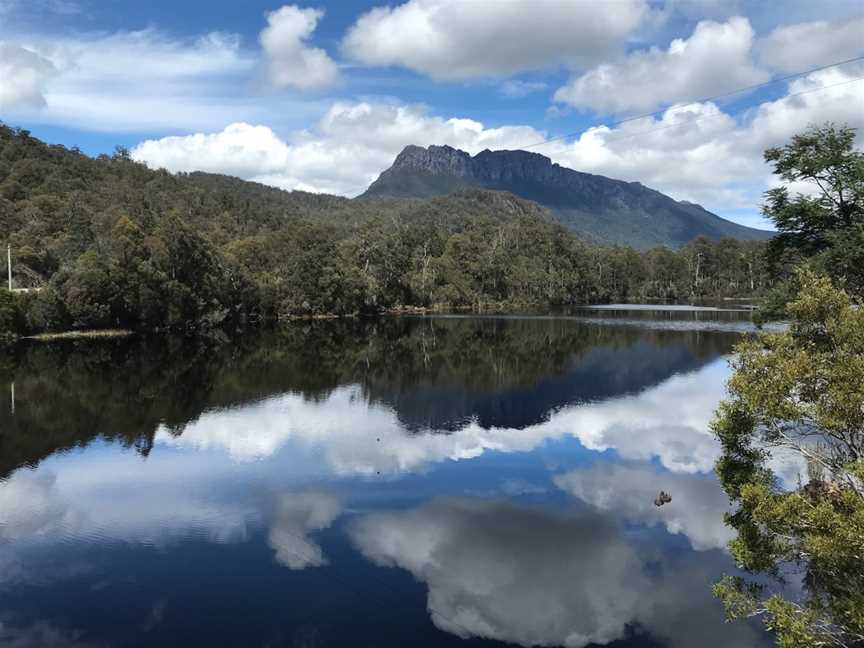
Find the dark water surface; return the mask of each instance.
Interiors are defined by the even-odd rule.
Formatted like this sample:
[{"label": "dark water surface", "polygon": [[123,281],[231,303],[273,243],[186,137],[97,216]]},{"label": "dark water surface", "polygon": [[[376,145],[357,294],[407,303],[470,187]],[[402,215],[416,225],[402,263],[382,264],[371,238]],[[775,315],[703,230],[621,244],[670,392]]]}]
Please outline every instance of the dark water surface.
[{"label": "dark water surface", "polygon": [[[22,345],[0,357],[0,646],[581,646],[738,648],[770,644],[758,625],[726,624],[709,588],[721,574],[735,571],[725,548],[731,534],[721,520],[728,503],[711,472],[719,448],[707,428],[729,374],[725,358],[748,325],[745,314],[616,312],[553,318],[406,318],[369,322],[296,324],[277,332],[249,336],[235,344],[205,345],[169,339]],[[672,503],[657,509],[652,501],[661,488],[672,495]]]}]

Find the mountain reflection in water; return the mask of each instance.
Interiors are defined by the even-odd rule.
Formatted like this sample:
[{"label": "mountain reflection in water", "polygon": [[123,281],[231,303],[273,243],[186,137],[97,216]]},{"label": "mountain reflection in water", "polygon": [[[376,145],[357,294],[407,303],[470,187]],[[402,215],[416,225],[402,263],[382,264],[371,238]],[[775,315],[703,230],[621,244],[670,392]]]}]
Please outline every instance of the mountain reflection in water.
[{"label": "mountain reflection in water", "polygon": [[[718,449],[707,427],[729,374],[725,359],[746,324],[725,312],[715,327],[673,328],[640,314],[640,325],[598,323],[586,318],[414,318],[299,324],[227,344],[205,345],[170,339],[18,346],[0,359],[0,445],[0,640],[22,645],[405,646],[487,645],[736,647],[770,644],[760,627],[725,623],[709,585],[733,566],[724,546],[731,536],[721,520],[728,503],[711,472]],[[659,509],[651,502],[661,488],[673,494],[673,502]]]}]

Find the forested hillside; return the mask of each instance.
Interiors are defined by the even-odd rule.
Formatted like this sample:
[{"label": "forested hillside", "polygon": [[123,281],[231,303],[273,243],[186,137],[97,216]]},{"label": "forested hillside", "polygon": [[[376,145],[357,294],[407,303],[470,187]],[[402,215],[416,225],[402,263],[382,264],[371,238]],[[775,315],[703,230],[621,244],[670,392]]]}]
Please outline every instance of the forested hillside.
[{"label": "forested hillside", "polygon": [[374,312],[404,306],[456,308],[521,308],[626,299],[681,299],[758,293],[768,286],[762,243],[725,239],[715,243],[699,238],[678,251],[661,248],[640,252],[627,248],[590,246],[556,223],[544,208],[506,193],[473,189],[432,199],[353,199],[280,190],[224,176],[199,173],[174,175],[133,162],[125,150],[92,159],[75,150],[47,145],[25,132],[0,125],[0,245],[12,245],[14,285],[41,290],[23,294],[0,291],[0,331],[19,333],[75,328],[118,326],[150,330],[169,328],[188,330],[262,318]]}]

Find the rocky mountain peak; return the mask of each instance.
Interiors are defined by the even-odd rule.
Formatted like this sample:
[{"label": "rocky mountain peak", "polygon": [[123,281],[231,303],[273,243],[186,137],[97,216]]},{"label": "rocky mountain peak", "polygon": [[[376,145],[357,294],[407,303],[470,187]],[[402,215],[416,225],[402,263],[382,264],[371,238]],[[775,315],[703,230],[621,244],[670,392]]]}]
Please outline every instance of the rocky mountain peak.
[{"label": "rocky mountain peak", "polygon": [[425,148],[414,145],[409,145],[398,155],[391,169],[422,171],[435,174],[448,174],[463,177],[471,176],[471,156],[466,152],[447,145],[440,146],[434,145]]},{"label": "rocky mountain peak", "polygon": [[[450,146],[428,146],[408,146],[400,153],[392,167],[383,172],[362,196],[369,198],[377,196],[421,198],[450,194],[468,189],[477,189],[508,192],[548,208],[555,219],[572,230],[593,240],[613,244],[625,244],[643,248],[661,245],[678,248],[699,235],[715,239],[729,236],[745,239],[766,239],[771,233],[751,229],[723,219],[694,204],[681,202],[636,182],[627,182],[566,168],[535,152],[522,150],[484,150],[474,156]],[[503,210],[504,204],[494,206]]]},{"label": "rocky mountain peak", "polygon": [[550,172],[559,166],[553,164],[550,158],[537,153],[521,150],[509,150],[491,151],[487,149],[479,153],[472,159],[475,175],[492,180],[515,179],[536,179],[549,176]]}]

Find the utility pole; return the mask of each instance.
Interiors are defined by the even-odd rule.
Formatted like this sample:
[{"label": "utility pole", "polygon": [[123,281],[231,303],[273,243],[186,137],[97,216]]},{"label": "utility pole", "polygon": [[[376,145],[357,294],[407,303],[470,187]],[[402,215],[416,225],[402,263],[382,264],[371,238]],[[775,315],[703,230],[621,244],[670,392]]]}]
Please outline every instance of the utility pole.
[{"label": "utility pole", "polygon": [[8,286],[10,293],[12,290],[12,277],[11,254],[11,244],[7,244],[7,249],[8,274]]}]

